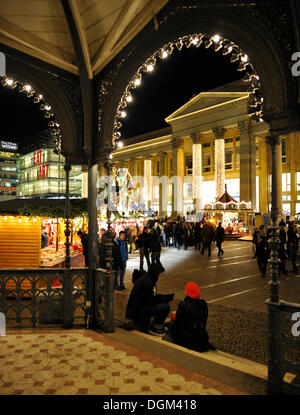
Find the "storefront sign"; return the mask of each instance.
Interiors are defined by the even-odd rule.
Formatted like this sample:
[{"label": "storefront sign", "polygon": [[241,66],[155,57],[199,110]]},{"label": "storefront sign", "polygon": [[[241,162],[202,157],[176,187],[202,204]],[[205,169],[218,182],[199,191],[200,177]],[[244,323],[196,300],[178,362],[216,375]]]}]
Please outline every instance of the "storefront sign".
[{"label": "storefront sign", "polygon": [[39,166],[39,179],[49,178],[48,177],[48,164],[44,164],[44,165]]},{"label": "storefront sign", "polygon": [[33,165],[37,165],[42,163],[42,152],[44,151],[40,150],[38,151],[33,153]]},{"label": "storefront sign", "polygon": [[16,150],[18,149],[18,144],[13,142],[3,141],[1,141],[1,146],[3,149],[7,149]]},{"label": "storefront sign", "polygon": [[6,58],[3,52],[0,52],[0,76],[6,76]]}]

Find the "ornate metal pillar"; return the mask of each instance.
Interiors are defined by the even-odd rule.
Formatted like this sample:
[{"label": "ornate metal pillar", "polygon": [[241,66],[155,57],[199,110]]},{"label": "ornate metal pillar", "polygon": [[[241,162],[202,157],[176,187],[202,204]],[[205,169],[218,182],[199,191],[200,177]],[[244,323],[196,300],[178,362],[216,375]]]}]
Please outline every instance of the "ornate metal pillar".
[{"label": "ornate metal pillar", "polygon": [[69,174],[71,170],[71,165],[69,165],[67,161],[64,167],[64,168],[66,176],[66,191],[65,212],[65,220],[66,228],[64,232],[66,237],[66,251],[65,262],[65,266],[68,270],[70,267],[70,232],[71,234],[70,227],[70,200],[69,179]]},{"label": "ornate metal pillar", "polygon": [[180,138],[173,137],[172,148],[173,153],[172,156],[172,216],[176,217],[184,214],[183,192],[183,188],[185,171],[184,146],[184,139]]},{"label": "ornate metal pillar", "polygon": [[216,137],[215,144],[215,170],[216,192],[216,197],[217,199],[224,193],[225,189],[225,148],[224,135],[226,130],[222,127],[217,127],[212,129]]},{"label": "ornate metal pillar", "polygon": [[109,159],[104,162],[104,166],[106,170],[108,182],[108,190],[107,213],[107,224],[108,228],[106,232],[105,232],[103,236],[106,249],[106,256],[105,260],[106,264],[106,268],[109,273],[112,274],[112,260],[113,262],[112,254],[113,238],[113,234],[111,228],[111,209],[114,203],[114,196],[112,188],[112,179],[111,175],[112,169],[112,163],[110,159]]},{"label": "ornate metal pillar", "polygon": [[279,297],[279,292],[278,269],[280,260],[278,258],[278,250],[280,245],[279,232],[279,228],[277,225],[278,214],[277,197],[277,159],[277,152],[280,148],[280,140],[278,135],[274,134],[271,134],[266,138],[271,150],[271,162],[272,184],[272,192],[271,196],[272,200],[271,215],[272,222],[271,229],[271,237],[268,241],[271,249],[271,257],[270,261],[272,269],[271,271],[272,279],[269,283],[270,287],[270,299],[266,302],[268,306],[268,319],[269,323],[268,340],[268,392],[274,394],[280,393],[282,378],[282,363],[281,340],[281,321]]},{"label": "ornate metal pillar", "polygon": [[169,190],[168,186],[169,180],[166,174],[166,167],[167,153],[163,151],[160,155],[159,170],[159,179],[160,177],[159,185],[159,213],[161,216],[166,217],[167,215],[168,193],[169,194],[168,190]]},{"label": "ornate metal pillar", "polygon": [[145,178],[144,185],[144,198],[147,209],[149,209],[152,198],[152,159],[151,157],[147,157],[144,161],[144,180]]}]

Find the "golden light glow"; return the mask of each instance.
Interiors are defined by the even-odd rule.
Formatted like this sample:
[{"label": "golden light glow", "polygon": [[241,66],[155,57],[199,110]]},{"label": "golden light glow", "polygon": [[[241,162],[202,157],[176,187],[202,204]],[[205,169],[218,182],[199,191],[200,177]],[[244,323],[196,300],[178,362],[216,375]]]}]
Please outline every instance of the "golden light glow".
[{"label": "golden light glow", "polygon": [[4,220],[7,220],[7,216],[4,216]]}]

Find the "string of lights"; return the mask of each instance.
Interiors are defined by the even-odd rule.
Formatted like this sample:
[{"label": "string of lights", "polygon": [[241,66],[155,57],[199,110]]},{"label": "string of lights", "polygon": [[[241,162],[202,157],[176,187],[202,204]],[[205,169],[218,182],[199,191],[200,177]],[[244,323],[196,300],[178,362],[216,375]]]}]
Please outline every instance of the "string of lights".
[{"label": "string of lights", "polygon": [[142,84],[142,74],[146,72],[152,72],[155,68],[158,59],[166,59],[173,51],[175,47],[180,51],[184,47],[198,47],[203,46],[207,49],[213,47],[215,52],[221,51],[224,56],[231,54],[230,62],[239,62],[237,69],[239,71],[246,71],[246,76],[243,81],[249,84],[248,90],[250,99],[249,105],[252,109],[252,119],[257,122],[263,122],[263,99],[261,89],[261,84],[260,79],[249,59],[248,55],[243,51],[234,43],[218,34],[211,36],[204,34],[194,34],[192,35],[186,35],[168,43],[158,50],[157,50],[139,67],[126,88],[119,102],[115,118],[112,139],[113,148],[119,147],[123,147],[120,130],[122,126],[121,120],[126,117],[126,113],[125,109],[134,99],[132,92],[134,89]]},{"label": "string of lights", "polygon": [[39,109],[44,112],[44,117],[49,119],[48,126],[51,127],[51,133],[55,139],[55,152],[61,153],[62,149],[62,138],[59,124],[56,119],[51,106],[47,103],[43,95],[35,91],[30,84],[21,82],[10,77],[0,76],[1,84],[5,87],[9,88],[14,89],[18,87],[20,93],[25,93],[28,98],[33,97],[33,103],[40,104]]}]

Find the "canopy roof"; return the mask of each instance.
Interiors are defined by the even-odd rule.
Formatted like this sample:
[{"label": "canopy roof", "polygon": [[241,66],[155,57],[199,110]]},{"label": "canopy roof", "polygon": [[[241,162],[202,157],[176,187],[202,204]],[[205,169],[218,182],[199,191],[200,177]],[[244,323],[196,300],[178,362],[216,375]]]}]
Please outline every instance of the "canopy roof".
[{"label": "canopy roof", "polygon": [[[148,24],[169,0],[68,0],[63,2],[69,4],[83,50],[86,67],[90,78],[97,74]],[[41,60],[78,75],[78,67],[68,23],[61,0],[0,0],[0,43],[7,45]]]},{"label": "canopy roof", "polygon": [[238,203],[227,191],[227,188],[224,193],[215,203],[221,202],[222,203],[227,203],[231,202]]}]

